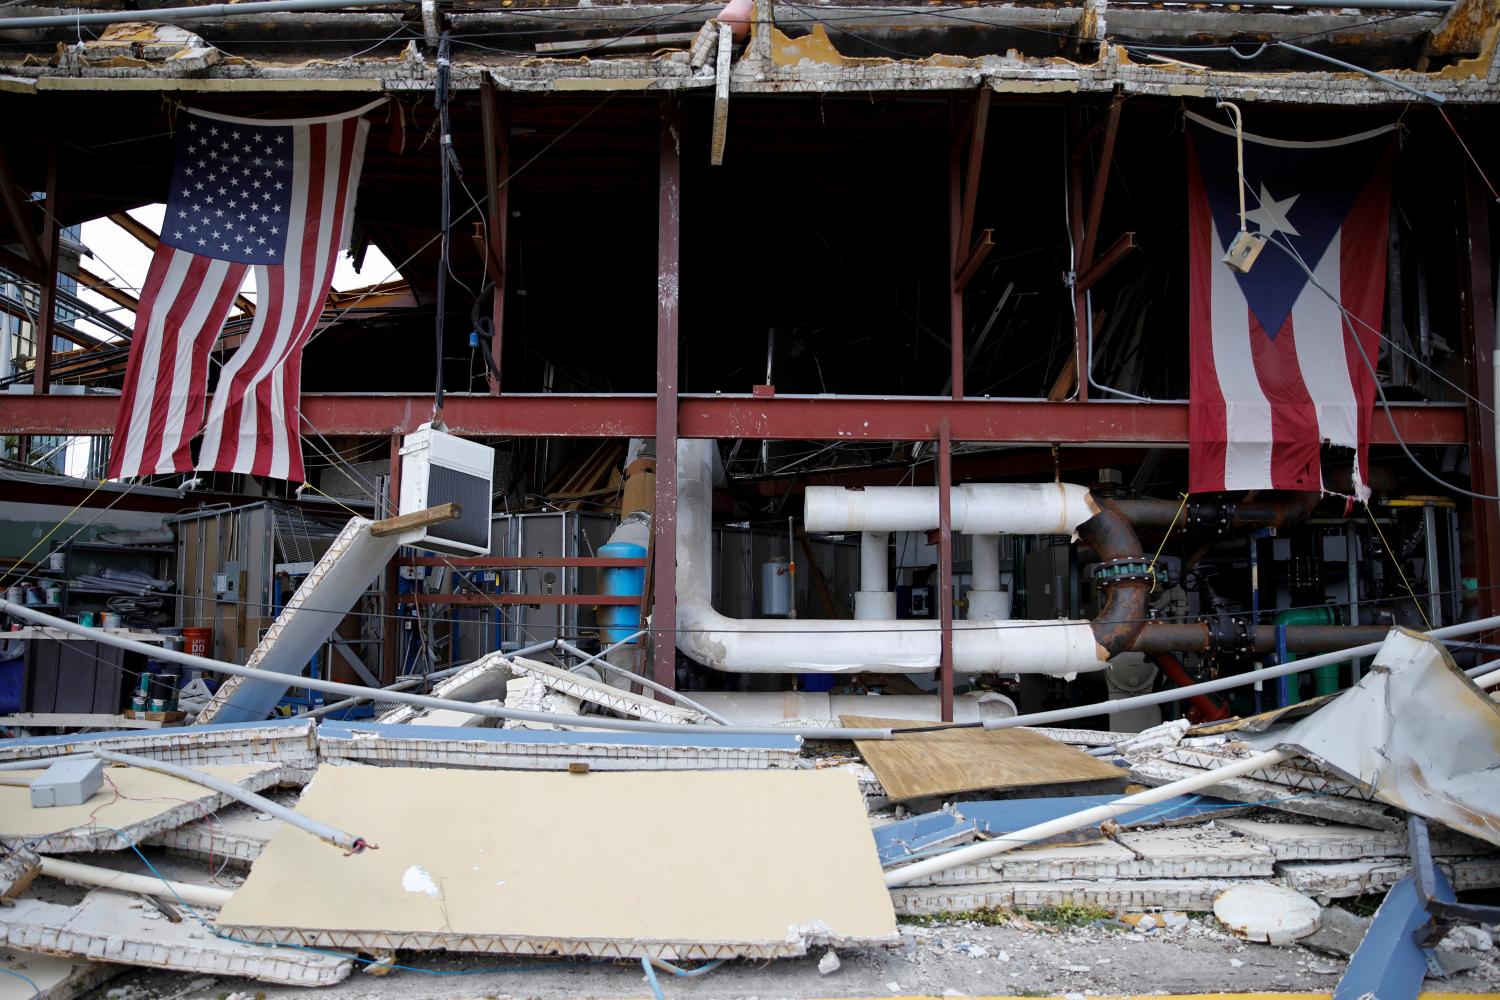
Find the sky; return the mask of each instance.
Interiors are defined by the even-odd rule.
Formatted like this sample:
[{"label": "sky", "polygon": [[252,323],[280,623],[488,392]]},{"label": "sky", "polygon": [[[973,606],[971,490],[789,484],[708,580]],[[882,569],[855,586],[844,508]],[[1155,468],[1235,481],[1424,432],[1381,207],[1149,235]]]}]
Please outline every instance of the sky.
[{"label": "sky", "polygon": [[[136,296],[145,279],[153,252],[105,217],[82,224],[82,241],[94,256],[92,260],[85,258],[83,266]],[[338,290],[354,289],[396,278],[391,262],[373,245],[366,252],[363,271],[356,271],[349,255],[342,252],[336,266],[333,287]],[[110,315],[129,327],[133,322],[133,315],[127,310],[113,304],[100,295],[87,289],[80,289],[79,294],[84,301],[110,311]],[[132,210],[129,214],[155,231],[159,231],[166,206],[156,204]],[[252,268],[241,291],[248,299],[255,301],[255,277]],[[105,337],[109,336],[108,332],[87,321],[79,321],[80,328]]]}]

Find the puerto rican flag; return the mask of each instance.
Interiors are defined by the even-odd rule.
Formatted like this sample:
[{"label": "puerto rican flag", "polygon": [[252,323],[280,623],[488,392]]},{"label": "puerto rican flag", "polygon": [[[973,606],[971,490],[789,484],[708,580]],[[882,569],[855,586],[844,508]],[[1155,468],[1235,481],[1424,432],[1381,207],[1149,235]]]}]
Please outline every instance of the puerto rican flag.
[{"label": "puerto rican flag", "polygon": [[[189,109],[177,117],[176,156],[162,229],[141,295],[107,472],[112,479],[192,470],[241,472],[293,481],[303,481],[299,410],[301,353],[322,312],[340,250],[348,243],[368,126],[361,115],[383,101],[344,115],[286,121],[237,118]],[[254,268],[258,301],[251,327],[220,373],[212,400],[207,399],[210,354],[249,269]],[[196,463],[190,445],[200,433],[203,437]]]},{"label": "puerto rican flag", "polygon": [[[1364,480],[1375,386],[1359,347],[1372,366],[1377,363],[1385,293],[1392,126],[1328,141],[1291,141],[1244,134],[1247,229],[1269,239],[1249,273],[1232,270],[1221,259],[1240,230],[1234,129],[1188,112],[1188,216],[1190,263],[1190,491],[1195,492],[1261,489],[1324,490],[1322,467],[1325,457],[1354,462],[1356,493],[1368,495]],[[1317,277],[1311,282],[1292,250]]]}]

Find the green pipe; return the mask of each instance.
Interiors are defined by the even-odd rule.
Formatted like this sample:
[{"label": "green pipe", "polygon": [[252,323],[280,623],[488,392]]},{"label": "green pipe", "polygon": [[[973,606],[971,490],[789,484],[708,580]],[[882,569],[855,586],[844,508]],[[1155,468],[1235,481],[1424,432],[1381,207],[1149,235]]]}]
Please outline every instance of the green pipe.
[{"label": "green pipe", "polygon": [[[1331,604],[1315,607],[1294,609],[1278,612],[1273,619],[1273,624],[1293,626],[1309,625],[1322,626],[1339,624],[1337,611]],[[1341,688],[1340,671],[1343,664],[1332,664],[1312,670],[1315,697],[1335,693]],[[1288,652],[1284,661],[1290,662],[1298,658],[1295,653]]]}]

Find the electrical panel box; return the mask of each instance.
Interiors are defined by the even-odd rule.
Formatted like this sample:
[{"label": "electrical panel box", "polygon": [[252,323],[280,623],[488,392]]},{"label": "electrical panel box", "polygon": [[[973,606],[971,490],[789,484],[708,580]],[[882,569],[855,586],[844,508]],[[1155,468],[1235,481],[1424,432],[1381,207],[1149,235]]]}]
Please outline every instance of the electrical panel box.
[{"label": "electrical panel box", "polygon": [[440,553],[469,556],[489,554],[491,546],[493,448],[435,429],[429,422],[405,437],[402,448],[400,514],[408,514],[450,502],[458,503],[462,513],[458,519],[424,528],[420,537],[408,543]]},{"label": "electrical panel box", "polygon": [[81,805],[90,799],[103,784],[103,760],[91,757],[77,757],[57,761],[30,784],[31,806],[35,808],[75,805]]}]

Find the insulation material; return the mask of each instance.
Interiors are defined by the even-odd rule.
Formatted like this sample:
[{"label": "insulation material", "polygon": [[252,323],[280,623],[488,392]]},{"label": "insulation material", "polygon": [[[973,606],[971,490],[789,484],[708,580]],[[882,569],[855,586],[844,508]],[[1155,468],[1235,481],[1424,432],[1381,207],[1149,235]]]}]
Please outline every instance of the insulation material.
[{"label": "insulation material", "polygon": [[519,676],[533,678],[552,690],[576,699],[614,711],[621,715],[642,720],[669,723],[696,723],[704,721],[706,717],[701,713],[681,706],[644,697],[548,664],[524,658],[518,657],[513,661],[513,672]]},{"label": "insulation material", "polygon": [[[712,669],[745,673],[911,673],[937,670],[940,664],[941,622],[930,619],[892,620],[797,620],[795,630],[779,619],[731,619],[712,608],[712,490],[717,452],[713,440],[689,439],[678,441],[677,579],[677,646],[684,654]],[[953,658],[955,670],[965,673],[1043,673],[1061,676],[1102,669],[1108,664],[1088,622],[1049,620],[1040,628],[1038,622],[998,620],[953,622]]]},{"label": "insulation material", "polygon": [[[506,692],[506,685],[511,676],[509,660],[499,653],[492,653],[477,660],[433,686],[430,693],[432,697],[465,702],[474,702],[503,698]],[[386,724],[408,723],[423,713],[424,709],[411,705],[399,705],[379,717],[376,721]]]},{"label": "insulation material", "polygon": [[36,984],[36,990],[15,977],[0,975],[0,1000],[74,1000],[124,971],[122,966],[65,957],[0,948],[0,966],[25,976]]},{"label": "insulation material", "polygon": [[121,731],[21,738],[0,741],[0,761],[40,760],[97,749],[130,754],[192,767],[274,762],[297,768],[313,768],[317,764],[315,726],[311,719],[284,719],[246,724],[218,724],[166,728],[148,731]]},{"label": "insulation material", "polygon": [[[111,766],[104,771],[108,781],[91,799],[81,805],[32,808],[28,787],[0,784],[0,845],[13,849],[24,844],[39,854],[122,849],[153,834],[195,820],[234,800],[228,796],[183,779],[142,768]],[[255,792],[282,782],[285,770],[277,764],[252,764],[201,768],[206,772]],[[42,771],[14,771],[9,773],[30,778]],[[118,797],[109,782],[119,789]]]},{"label": "insulation material", "polygon": [[265,982],[299,986],[327,986],[343,981],[353,969],[349,958],[292,949],[272,949],[220,939],[190,916],[173,924],[152,905],[135,896],[99,888],[87,894],[79,905],[70,907],[31,898],[20,900],[12,907],[0,909],[0,941],[11,947],[112,962],[189,972],[250,977]]},{"label": "insulation material", "polygon": [[1292,747],[1373,791],[1382,801],[1500,846],[1500,752],[1500,709],[1455,665],[1440,642],[1400,628],[1391,633],[1360,682],[1314,714],[1281,731],[1260,737],[1258,747]]},{"label": "insulation material", "polygon": [[200,722],[251,722],[265,719],[290,686],[290,678],[299,675],[373,580],[381,574],[402,543],[403,535],[374,536],[368,531],[373,521],[352,517],[310,573],[294,593],[245,663],[247,667],[288,674],[288,684],[233,676],[226,679],[199,717]]},{"label": "insulation material", "polygon": [[[990,730],[971,728],[902,735],[893,740],[862,740],[855,743],[892,800],[899,801],[993,789],[1088,784],[1094,792],[1124,786],[1125,771],[1057,741],[1022,729]],[[843,716],[843,725],[858,728],[899,728],[923,725],[909,720]]]},{"label": "insulation material", "polygon": [[[285,829],[272,841],[221,915],[220,926],[250,940],[318,946],[693,959],[800,956],[812,945],[894,944],[899,938],[855,781],[838,771],[564,774],[348,766],[322,769],[304,794],[298,810],[325,821],[368,828],[381,850],[334,858],[323,844]],[[602,838],[627,864],[594,864]],[[441,817],[441,842],[434,841],[433,817]],[[837,844],[838,850],[810,850],[814,844]]]},{"label": "insulation material", "polygon": [[[1087,488],[1074,484],[1054,482],[1030,484],[959,484],[950,491],[950,523],[953,532],[967,534],[1073,535],[1077,527],[1099,512]],[[868,486],[855,489],[832,486],[808,486],[805,492],[805,523],[808,532],[862,532],[927,531],[939,527],[939,487]]]},{"label": "insulation material", "polygon": [[567,770],[571,763],[582,762],[594,770],[683,770],[797,768],[803,740],[795,735],[736,735],[716,733],[713,727],[681,734],[635,733],[556,730],[466,730],[459,733],[444,727],[326,722],[319,729],[320,751],[325,762],[426,767],[498,768],[524,770]]}]

